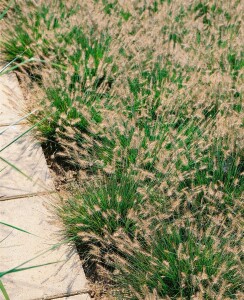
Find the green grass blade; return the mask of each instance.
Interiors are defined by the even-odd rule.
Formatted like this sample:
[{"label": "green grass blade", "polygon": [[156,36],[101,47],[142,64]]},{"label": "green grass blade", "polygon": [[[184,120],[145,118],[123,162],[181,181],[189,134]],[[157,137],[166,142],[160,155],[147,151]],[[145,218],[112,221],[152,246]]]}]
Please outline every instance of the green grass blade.
[{"label": "green grass blade", "polygon": [[0,244],[6,240],[11,234],[11,231],[10,233],[1,240],[0,239]]},{"label": "green grass blade", "polygon": [[2,148],[0,149],[0,153],[1,152],[13,144],[26,134],[29,132],[39,124],[35,124],[29,128],[24,132],[18,136],[9,143]]},{"label": "green grass blade", "polygon": [[16,121],[12,122],[14,123],[9,124],[7,128],[6,128],[1,131],[0,130],[0,135],[7,131],[12,126],[19,124],[20,122],[26,119],[30,116],[34,114],[34,113],[38,111],[37,109],[27,114]]},{"label": "green grass blade", "polygon": [[0,221],[0,225],[1,223],[3,225],[17,230],[28,234],[33,234],[25,230],[20,228],[7,223]]},{"label": "green grass blade", "polygon": [[11,1],[9,4],[0,15],[0,20],[2,20],[7,13],[10,8],[14,2],[15,1]]},{"label": "green grass blade", "polygon": [[15,267],[3,272],[0,272],[0,278],[6,275],[7,274],[13,273],[30,269],[52,264],[55,264],[63,261],[63,260],[52,262],[44,264],[36,265],[24,268],[22,268],[23,266],[41,256],[51,251],[56,249],[65,243],[67,242],[65,240],[64,242],[58,243],[51,246],[51,247],[32,258],[26,261]]},{"label": "green grass blade", "polygon": [[11,61],[4,66],[0,71],[0,74],[4,72],[3,71],[7,69],[12,63],[16,61],[18,57],[17,57]]},{"label": "green grass blade", "polygon": [[0,281],[0,289],[5,299],[6,300],[10,300],[10,299],[4,286],[1,280]]},{"label": "green grass blade", "polygon": [[3,167],[0,171],[0,173],[5,169],[7,168],[5,167]]},{"label": "green grass blade", "polygon": [[[34,128],[43,122],[48,116],[45,118],[44,118],[40,121],[36,123],[14,139],[2,148],[1,147],[0,152],[4,151],[6,149],[17,141],[22,137],[29,132]],[[1,156],[0,155],[0,160],[2,161],[15,170],[21,174],[28,179],[28,180],[33,181],[33,179],[22,171],[16,166]],[[0,132],[0,136],[7,130],[8,130],[10,126],[4,129],[4,130]],[[33,112],[30,113],[25,116],[26,117],[27,117],[33,113]],[[6,168],[4,168],[0,170],[0,172],[4,170]],[[24,119],[23,117],[22,119]]]},{"label": "green grass blade", "polygon": [[47,263],[43,264],[35,265],[29,267],[21,268],[14,268],[5,272],[0,272],[0,278],[8,274],[15,273],[28,270],[41,267],[50,265],[55,264],[61,261],[56,261],[54,262]]},{"label": "green grass blade", "polygon": [[0,161],[1,160],[11,167],[15,170],[21,174],[29,180],[32,181],[32,178],[30,177],[22,171],[17,167],[2,157],[0,157]]}]

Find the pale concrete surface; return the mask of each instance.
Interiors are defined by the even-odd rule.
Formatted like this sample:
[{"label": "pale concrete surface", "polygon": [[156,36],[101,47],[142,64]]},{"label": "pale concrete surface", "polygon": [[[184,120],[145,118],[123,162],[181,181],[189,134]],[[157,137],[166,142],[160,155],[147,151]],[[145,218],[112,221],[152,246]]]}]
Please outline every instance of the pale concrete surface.
[{"label": "pale concrete surface", "polygon": [[0,170],[5,169],[0,172],[0,197],[14,196],[47,191],[54,190],[54,186],[40,144],[33,139],[31,132],[25,135],[1,152],[2,148],[7,145],[27,130],[29,127],[17,125],[16,126],[6,127],[0,127],[0,157],[4,158],[14,165],[33,180],[30,180],[21,174],[13,168],[4,162],[0,160]]},{"label": "pale concrete surface", "polygon": [[[15,74],[7,74],[0,76],[0,126],[12,124],[14,122],[15,122],[23,116],[25,115],[24,110],[24,104],[23,95],[18,83],[18,81]],[[1,65],[0,68],[1,70]]]},{"label": "pale concrete surface", "polygon": [[[54,264],[12,274],[6,275],[2,280],[9,294],[11,300],[30,300],[54,296],[67,293],[67,294],[82,291],[87,291],[87,282],[78,256],[73,247],[66,244],[62,245],[55,250],[51,250],[45,253],[44,252],[51,248],[54,244],[59,243],[61,239],[60,224],[54,219],[53,214],[47,207],[51,207],[44,198],[36,197],[8,201],[0,202],[0,220],[35,234],[33,235],[18,231],[0,224],[0,240],[4,240],[0,244],[1,271],[7,270],[15,267],[35,257],[36,258],[21,267],[57,262]],[[71,300],[82,300],[89,299],[89,295],[82,295],[72,296]]]}]

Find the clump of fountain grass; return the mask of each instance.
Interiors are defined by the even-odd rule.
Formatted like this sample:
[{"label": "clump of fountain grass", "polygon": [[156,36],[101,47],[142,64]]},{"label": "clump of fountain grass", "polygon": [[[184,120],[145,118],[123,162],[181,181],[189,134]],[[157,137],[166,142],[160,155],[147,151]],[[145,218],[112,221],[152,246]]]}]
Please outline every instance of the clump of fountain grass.
[{"label": "clump of fountain grass", "polygon": [[[4,53],[7,60],[23,52],[32,57],[55,63],[22,70],[31,76],[37,72],[39,80],[31,79],[32,89],[30,95],[38,94],[40,100],[39,111],[32,120],[45,119],[38,131],[53,158],[72,165],[77,183],[72,188],[69,198],[58,211],[66,227],[66,234],[75,240],[81,255],[96,268],[97,278],[113,286],[110,293],[118,299],[238,299],[242,296],[241,253],[241,234],[244,160],[242,84],[243,54],[241,48],[240,3],[233,1],[172,1],[76,1],[80,8],[76,11],[72,1],[56,2],[47,10],[43,0],[33,8],[19,1],[18,8],[21,17],[15,18],[3,43]],[[16,26],[20,26],[23,39],[15,30]]]}]

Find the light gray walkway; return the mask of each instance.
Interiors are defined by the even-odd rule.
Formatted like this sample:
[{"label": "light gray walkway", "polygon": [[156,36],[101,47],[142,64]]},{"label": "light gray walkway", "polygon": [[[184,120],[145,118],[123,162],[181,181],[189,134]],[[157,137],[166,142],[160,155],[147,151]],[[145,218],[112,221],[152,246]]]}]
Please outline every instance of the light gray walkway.
[{"label": "light gray walkway", "polygon": [[[0,149],[8,145],[6,149],[0,152],[0,156],[7,160],[32,179],[31,180],[0,160],[0,221],[22,228],[32,234],[18,231],[0,224],[0,272],[16,267],[30,259],[35,258],[22,267],[51,263],[48,265],[4,276],[2,280],[9,294],[11,300],[31,300],[50,299],[85,300],[89,299],[87,282],[77,253],[73,246],[62,243],[62,227],[52,210],[53,205],[57,199],[55,193],[53,184],[41,147],[33,137],[31,133],[26,134],[11,145],[9,144],[29,128],[25,125],[6,126],[18,120],[23,113],[24,101],[15,74],[0,76]],[[59,244],[57,248],[49,251],[53,246]]]},{"label": "light gray walkway", "polygon": [[24,112],[24,103],[22,93],[20,88],[16,77],[15,74],[10,74],[8,75],[0,76],[0,111],[0,126],[12,124],[14,122],[19,119],[20,116],[23,116]]}]

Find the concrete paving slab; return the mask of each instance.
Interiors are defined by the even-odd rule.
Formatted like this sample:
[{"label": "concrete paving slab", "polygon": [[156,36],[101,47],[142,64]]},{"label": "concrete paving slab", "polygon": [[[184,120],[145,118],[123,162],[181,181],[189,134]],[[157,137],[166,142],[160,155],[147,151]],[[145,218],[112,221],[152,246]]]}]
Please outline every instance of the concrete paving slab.
[{"label": "concrete paving slab", "polygon": [[[41,197],[33,197],[19,200],[4,201],[0,203],[0,220],[2,221],[21,228],[34,234],[33,235],[10,228],[0,224],[0,240],[2,241],[0,247],[1,267],[1,271],[7,270],[15,267],[26,261],[36,257],[33,261],[30,261],[21,267],[57,262],[56,263],[4,276],[2,280],[9,294],[11,300],[21,300],[50,299],[55,296],[56,300],[62,294],[63,300],[66,295],[78,292],[87,292],[87,282],[77,253],[72,245],[64,244],[54,250],[46,251],[54,245],[60,242],[62,235],[59,222],[53,218],[54,214],[48,207],[51,207],[47,198]],[[83,294],[66,299],[75,300],[82,300],[89,299],[87,294]]]},{"label": "concrete paving slab", "polygon": [[12,141],[26,131],[29,127],[17,125],[18,126],[4,127],[0,127],[0,156],[10,162],[32,179],[31,181],[13,168],[4,162],[0,160],[0,183],[0,201],[1,197],[16,196],[26,195],[26,194],[53,190],[54,186],[40,145],[37,141],[33,139],[31,132],[25,135],[1,152],[1,150]]},{"label": "concrete paving slab", "polygon": [[11,124],[19,119],[23,116],[25,115],[24,110],[24,100],[22,92],[18,83],[17,76],[13,73],[9,74],[7,74],[0,76],[0,126],[5,125]]}]

